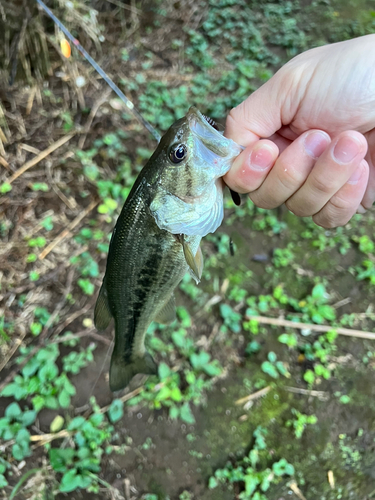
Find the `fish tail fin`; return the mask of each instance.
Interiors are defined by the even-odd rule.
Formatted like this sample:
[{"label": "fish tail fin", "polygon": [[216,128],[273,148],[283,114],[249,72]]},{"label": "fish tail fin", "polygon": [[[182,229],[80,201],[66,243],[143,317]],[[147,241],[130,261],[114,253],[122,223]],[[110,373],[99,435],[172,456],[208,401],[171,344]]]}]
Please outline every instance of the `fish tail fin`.
[{"label": "fish tail fin", "polygon": [[112,355],[109,378],[110,388],[113,392],[125,388],[130,382],[134,375],[138,373],[153,375],[158,374],[158,367],[151,355],[147,352],[141,357],[137,357],[128,361],[124,360],[121,356]]},{"label": "fish tail fin", "polygon": [[96,303],[94,313],[94,324],[97,329],[102,331],[107,328],[111,320],[112,316],[109,307],[107,292],[106,287],[106,278],[104,278]]}]

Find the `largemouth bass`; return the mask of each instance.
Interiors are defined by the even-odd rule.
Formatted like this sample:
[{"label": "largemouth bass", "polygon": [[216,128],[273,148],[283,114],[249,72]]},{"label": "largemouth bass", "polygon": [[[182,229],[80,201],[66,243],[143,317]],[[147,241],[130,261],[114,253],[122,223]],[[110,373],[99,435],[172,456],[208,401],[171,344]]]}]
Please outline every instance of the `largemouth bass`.
[{"label": "largemouth bass", "polygon": [[198,282],[203,271],[203,260],[200,245],[201,238],[219,227],[223,218],[223,183],[221,178],[229,169],[235,157],[241,152],[242,148],[216,130],[212,120],[203,116],[197,109],[191,108],[186,116],[174,123],[162,138],[157,148],[140,173],[125,203],[115,226],[110,243],[106,270],[95,308],[94,319],[96,329],[105,330],[113,316],[115,325],[115,344],[111,360],[109,380],[111,391],[125,388],[136,373],[157,374],[157,366],[150,354],[145,351],[144,341],[147,329],[152,321],[167,323],[175,319],[174,290],[188,270]]}]

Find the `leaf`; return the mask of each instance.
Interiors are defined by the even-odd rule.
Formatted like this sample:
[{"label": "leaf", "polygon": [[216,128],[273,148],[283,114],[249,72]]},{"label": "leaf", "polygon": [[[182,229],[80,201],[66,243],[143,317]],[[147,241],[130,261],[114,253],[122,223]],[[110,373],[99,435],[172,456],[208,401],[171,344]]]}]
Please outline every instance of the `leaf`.
[{"label": "leaf", "polygon": [[12,188],[11,184],[5,182],[0,185],[0,193],[2,194],[6,194],[6,193],[11,191],[12,189]]},{"label": "leaf", "polygon": [[121,419],[122,418],[124,413],[123,411],[124,403],[119,399],[114,399],[111,404],[108,410],[108,415],[111,422],[114,423]]},{"label": "leaf", "polygon": [[76,469],[72,469],[67,472],[65,472],[63,476],[60,484],[60,488],[59,488],[61,492],[70,492],[80,487],[81,483],[81,476],[77,475],[77,471]]},{"label": "leaf", "polygon": [[4,397],[14,396],[18,393],[20,386],[16,383],[10,383],[2,390],[0,395]]},{"label": "leaf", "polygon": [[66,472],[68,466],[72,464],[73,458],[76,452],[72,448],[60,449],[54,448],[49,449],[49,458],[52,468],[57,472]]},{"label": "leaf", "polygon": [[268,361],[266,361],[262,363],[261,367],[262,371],[274,378],[276,378],[275,379],[279,377],[279,374],[276,368],[273,364]]},{"label": "leaf", "polygon": [[217,487],[218,486],[218,482],[216,478],[212,476],[209,479],[208,487],[209,489],[213,489]]},{"label": "leaf", "polygon": [[58,396],[58,400],[59,404],[62,408],[68,408],[70,404],[71,399],[69,393],[64,389],[63,389]]},{"label": "leaf", "polygon": [[9,418],[10,419],[17,419],[22,413],[22,412],[18,403],[14,402],[13,402],[6,408],[5,413],[5,417]]},{"label": "leaf", "polygon": [[175,387],[171,390],[170,395],[171,399],[172,399],[177,402],[180,402],[183,398],[182,394],[179,388],[177,387]]},{"label": "leaf", "polygon": [[268,359],[271,363],[275,363],[277,359],[277,355],[272,351],[271,350],[268,354]]},{"label": "leaf", "polygon": [[312,295],[311,293],[312,298],[316,299],[317,300],[321,300],[326,298],[326,290],[324,285],[320,283],[320,284],[315,285],[312,291]]},{"label": "leaf", "polygon": [[61,415],[57,415],[53,420],[50,425],[50,429],[51,433],[55,433],[62,429],[62,428],[64,424],[64,419]]},{"label": "leaf", "polygon": [[37,414],[36,413],[34,410],[27,410],[29,411],[25,411],[18,420],[22,423],[22,425],[26,427],[34,423]]},{"label": "leaf", "polygon": [[189,424],[194,424],[195,422],[195,418],[188,403],[186,402],[185,404],[181,406],[180,411],[180,418],[185,422]]},{"label": "leaf", "polygon": [[308,369],[304,374],[303,379],[309,384],[313,384],[315,380],[315,376],[314,372],[310,369]]},{"label": "leaf", "polygon": [[211,377],[214,377],[219,375],[222,373],[222,369],[216,359],[214,362],[208,364],[203,368],[206,373]]},{"label": "leaf", "polygon": [[180,413],[180,409],[176,406],[172,406],[169,411],[169,417],[172,419],[177,419]]},{"label": "leaf", "polygon": [[85,424],[86,421],[84,417],[80,416],[76,417],[75,417],[69,424],[67,428],[69,430],[76,430],[81,428],[83,424]]},{"label": "leaf", "polygon": [[38,376],[39,378],[42,382],[51,381],[58,375],[58,368],[54,362],[48,361],[47,361],[38,372]]},{"label": "leaf", "polygon": [[190,357],[190,362],[194,369],[200,370],[204,369],[204,366],[209,362],[211,357],[208,353],[204,351],[201,351],[197,354],[193,353]]},{"label": "leaf", "polygon": [[158,369],[158,373],[161,380],[163,380],[170,376],[171,372],[170,368],[169,367],[166,363],[162,362],[159,365]]}]

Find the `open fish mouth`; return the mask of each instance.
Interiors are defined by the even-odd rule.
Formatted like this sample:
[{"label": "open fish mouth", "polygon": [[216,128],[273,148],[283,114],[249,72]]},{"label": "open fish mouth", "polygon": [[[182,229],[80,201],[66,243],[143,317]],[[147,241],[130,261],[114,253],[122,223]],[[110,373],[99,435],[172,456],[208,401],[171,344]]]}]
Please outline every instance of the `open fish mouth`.
[{"label": "open fish mouth", "polygon": [[210,117],[206,115],[202,115],[205,120],[216,130],[219,132],[223,132],[224,131],[224,127],[223,126],[218,124]]},{"label": "open fish mouth", "polygon": [[221,126],[215,122],[212,118],[202,114],[199,110],[194,107],[191,107],[187,115],[189,127],[194,137],[215,154],[221,157],[233,158],[241,152],[242,147],[236,144],[233,140],[226,138],[223,134],[223,130],[220,130]]}]

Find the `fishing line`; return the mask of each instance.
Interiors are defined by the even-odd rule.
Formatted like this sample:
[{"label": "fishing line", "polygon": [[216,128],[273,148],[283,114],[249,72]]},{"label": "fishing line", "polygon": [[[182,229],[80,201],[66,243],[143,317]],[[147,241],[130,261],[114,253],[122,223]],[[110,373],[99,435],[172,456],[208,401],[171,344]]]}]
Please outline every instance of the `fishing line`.
[{"label": "fishing line", "polygon": [[125,104],[128,109],[133,115],[153,136],[157,142],[160,142],[161,136],[149,122],[143,118],[139,111],[135,107],[133,102],[129,100],[113,81],[88,53],[79,42],[68,30],[61,22],[44,3],[42,0],[36,0],[39,5],[61,30],[85,58],[101,76],[110,87]]}]

